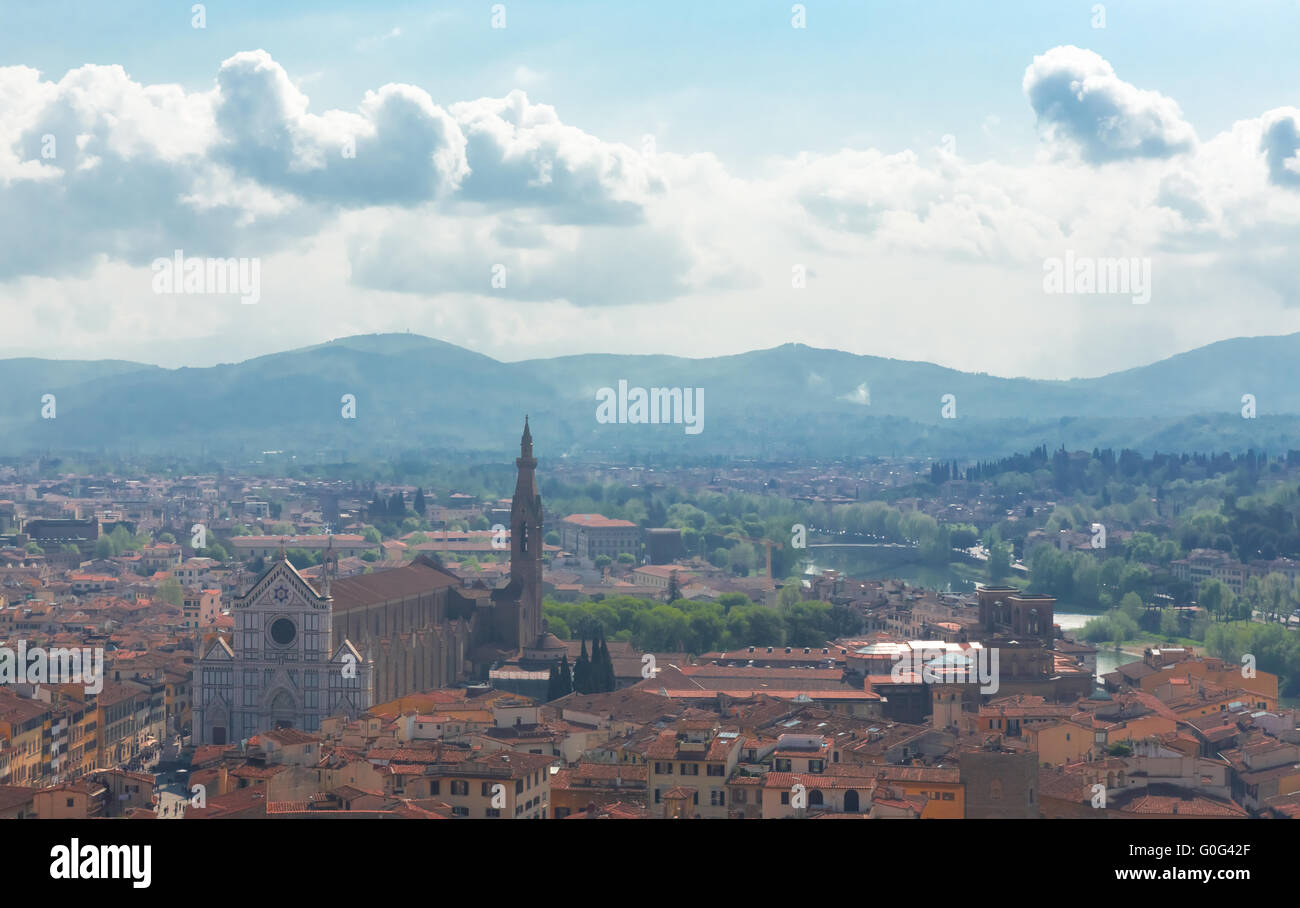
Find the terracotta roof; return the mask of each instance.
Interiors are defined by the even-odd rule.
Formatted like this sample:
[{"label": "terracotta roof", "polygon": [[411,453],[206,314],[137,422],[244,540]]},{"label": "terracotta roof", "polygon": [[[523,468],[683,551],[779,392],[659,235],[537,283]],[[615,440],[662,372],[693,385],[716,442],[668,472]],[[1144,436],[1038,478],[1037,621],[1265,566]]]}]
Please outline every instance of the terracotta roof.
[{"label": "terracotta roof", "polygon": [[636,528],[638,524],[625,520],[607,518],[599,514],[574,514],[564,518],[562,522],[569,523],[585,527],[592,527],[609,528],[613,527]]},{"label": "terracotta roof", "polygon": [[335,612],[398,599],[428,594],[436,590],[460,586],[459,579],[427,561],[418,559],[403,567],[335,580],[330,588]]}]

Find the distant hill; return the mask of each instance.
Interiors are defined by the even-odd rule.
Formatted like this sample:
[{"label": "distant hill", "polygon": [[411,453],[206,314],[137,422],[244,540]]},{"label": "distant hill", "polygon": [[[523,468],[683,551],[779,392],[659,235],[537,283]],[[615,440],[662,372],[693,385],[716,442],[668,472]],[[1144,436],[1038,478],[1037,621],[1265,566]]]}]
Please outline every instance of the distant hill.
[{"label": "distant hill", "polygon": [[[0,360],[0,454],[125,452],[246,457],[268,449],[313,457],[358,459],[421,450],[501,453],[512,447],[524,412],[531,413],[540,453],[546,456],[623,456],[635,451],[765,458],[909,455],[973,458],[997,456],[1039,445],[1173,451],[1300,449],[1300,392],[1291,364],[1300,361],[1300,335],[1226,340],[1151,364],[1098,378],[1061,381],[998,378],[929,364],[812,348],[798,344],[715,358],[591,354],[507,363],[437,340],[407,333],[359,336],[210,368],[169,369],[118,361]],[[633,387],[704,388],[703,431],[688,435],[682,425],[600,424],[596,418],[598,389],[617,387],[620,378]],[[1258,419],[1242,419],[1242,394],[1256,397]],[[955,396],[956,419],[941,419],[941,397]],[[55,419],[41,418],[44,394],[55,394]],[[343,395],[355,395],[356,419],[343,419]]]}]

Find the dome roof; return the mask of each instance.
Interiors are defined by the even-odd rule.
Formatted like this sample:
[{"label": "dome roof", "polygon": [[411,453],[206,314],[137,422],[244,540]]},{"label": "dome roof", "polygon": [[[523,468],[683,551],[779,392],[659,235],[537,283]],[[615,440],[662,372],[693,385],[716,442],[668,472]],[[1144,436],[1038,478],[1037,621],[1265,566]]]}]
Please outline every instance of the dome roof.
[{"label": "dome roof", "polygon": [[543,632],[536,640],[530,648],[536,650],[553,651],[566,650],[566,644],[553,634],[548,632]]}]

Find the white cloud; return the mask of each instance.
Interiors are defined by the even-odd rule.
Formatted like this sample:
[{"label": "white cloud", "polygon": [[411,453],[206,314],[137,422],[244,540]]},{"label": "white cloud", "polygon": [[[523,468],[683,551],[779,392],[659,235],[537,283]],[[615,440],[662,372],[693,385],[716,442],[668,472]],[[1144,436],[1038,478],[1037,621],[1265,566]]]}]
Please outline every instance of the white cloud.
[{"label": "white cloud", "polygon": [[1024,74],[1023,89],[1048,139],[1075,146],[1084,160],[1094,164],[1140,158],[1163,158],[1191,149],[1197,140],[1193,128],[1183,119],[1178,103],[1154,91],[1140,89],[1118,78],[1111,64],[1093,51],[1063,45],[1035,58]]},{"label": "white cloud", "polygon": [[525,93],[516,90],[500,100],[487,98],[455,104],[450,109],[466,138],[471,171],[463,182],[459,198],[499,207],[538,207],[557,223],[636,223],[642,219],[646,202],[667,188],[661,175],[645,157],[627,146],[603,141],[579,129],[562,123],[552,106],[530,103]]},{"label": "white cloud", "polygon": [[[968,160],[957,153],[857,148],[771,160],[756,174],[740,177],[709,153],[679,154],[627,147],[562,121],[557,110],[520,92],[439,106],[424,87],[389,84],[366,92],[354,110],[321,110],[263,50],[240,53],[223,62],[210,91],[137,83],[119,66],[83,66],[52,82],[27,67],[0,68],[0,208],[19,215],[0,220],[0,303],[7,316],[0,354],[177,357],[172,364],[233,359],[354,333],[410,328],[507,358],[593,350],[716,355],[793,341],[990,371],[1063,377],[1121,368],[1227,336],[1300,330],[1291,251],[1300,240],[1299,110],[1270,110],[1199,141],[1172,100],[1118,80],[1106,60],[1077,48],[1054,48],[1029,65],[1024,90],[1050,144],[1028,164]],[[262,257],[263,301],[252,307],[224,298],[160,298],[150,293],[148,262],[179,247],[191,254]],[[1125,299],[1044,297],[1041,261],[1069,251],[1082,255],[1152,257],[1153,298],[1142,308]],[[791,286],[794,265],[817,277],[802,289]],[[41,157],[45,135],[57,137],[57,157]],[[490,286],[496,264],[506,266],[506,287]]]}]

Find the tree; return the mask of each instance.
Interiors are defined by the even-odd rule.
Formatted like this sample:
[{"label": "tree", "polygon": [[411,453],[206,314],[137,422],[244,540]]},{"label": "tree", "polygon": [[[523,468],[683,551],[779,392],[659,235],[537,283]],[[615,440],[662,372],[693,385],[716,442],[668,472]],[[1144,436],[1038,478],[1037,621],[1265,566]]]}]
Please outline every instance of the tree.
[{"label": "tree", "polygon": [[801,581],[796,578],[787,581],[782,587],[778,596],[778,606],[783,609],[790,607],[802,601],[802,586]]},{"label": "tree", "polygon": [[602,667],[601,688],[602,692],[612,692],[616,687],[617,681],[611,657],[603,633],[600,639],[600,663]]},{"label": "tree", "polygon": [[1216,620],[1221,620],[1220,616],[1226,616],[1230,614],[1233,602],[1233,593],[1227,586],[1217,579],[1208,579],[1202,582],[1198,598],[1198,604],[1206,610],[1208,614]]},{"label": "tree", "polygon": [[996,582],[1007,576],[1010,572],[1011,563],[1009,546],[993,538],[988,550],[988,575],[990,582]]},{"label": "tree", "polygon": [[422,517],[426,515],[427,510],[427,506],[424,494],[422,488],[418,488],[413,503],[413,509],[416,514]]},{"label": "tree", "polygon": [[574,688],[572,671],[567,660],[567,652],[562,655],[562,659],[559,666],[557,690],[560,692],[558,696],[564,696],[573,692]]},{"label": "tree", "polygon": [[594,561],[596,568],[603,571],[606,568],[613,562],[610,556],[601,554]]},{"label": "tree", "polygon": [[678,572],[675,570],[670,573],[667,591],[667,601],[671,603],[681,598],[681,592],[678,577]]},{"label": "tree", "polygon": [[1144,610],[1144,605],[1140,597],[1135,593],[1129,592],[1122,597],[1119,608],[1121,612],[1136,622],[1141,618]]},{"label": "tree", "polygon": [[[1262,581],[1264,610],[1266,619],[1271,621],[1286,613],[1292,590],[1289,578],[1278,572],[1271,572]],[[1248,620],[1252,617],[1248,611],[1245,616]]]},{"label": "tree", "polygon": [[588,654],[585,637],[581,644],[581,650],[573,672],[573,684],[576,691],[580,693],[590,693],[590,674],[591,664]]},{"label": "tree", "polygon": [[830,634],[830,617],[831,605],[822,602],[802,601],[781,610],[781,615],[785,623],[786,641],[792,645],[808,647],[823,645]]},{"label": "tree", "polygon": [[552,701],[571,693],[573,689],[569,666],[566,653],[562,657],[561,663],[553,663],[550,669],[548,684],[547,700]]},{"label": "tree", "polygon": [[1160,633],[1169,637],[1175,637],[1179,635],[1180,631],[1180,627],[1177,610],[1171,608],[1166,608],[1161,610],[1160,628]]},{"label": "tree", "polygon": [[601,653],[599,630],[598,628],[592,637],[591,660],[587,674],[587,693],[599,693],[604,692],[606,669]]},{"label": "tree", "polygon": [[286,559],[296,568],[300,570],[313,565],[317,563],[320,557],[319,553],[314,553],[302,548],[291,548],[286,551]]}]

